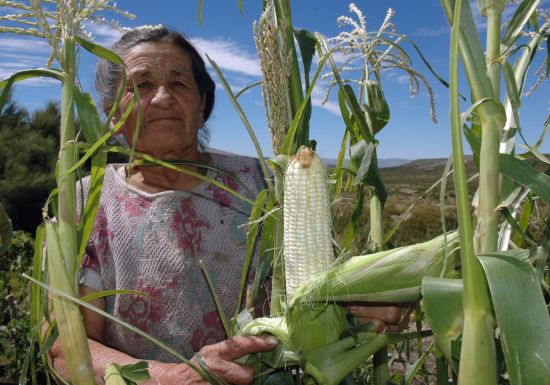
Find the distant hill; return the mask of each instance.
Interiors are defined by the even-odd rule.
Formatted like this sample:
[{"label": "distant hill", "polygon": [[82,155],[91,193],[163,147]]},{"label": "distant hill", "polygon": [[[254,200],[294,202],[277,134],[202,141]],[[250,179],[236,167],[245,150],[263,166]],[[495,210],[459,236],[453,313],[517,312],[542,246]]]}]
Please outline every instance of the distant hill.
[{"label": "distant hill", "polygon": [[[396,167],[404,165],[412,161],[408,159],[398,158],[388,158],[386,159],[378,159],[380,169],[381,168],[385,168]],[[207,150],[209,152],[221,154],[235,154],[233,152],[208,147]],[[337,161],[336,159],[323,159],[324,162],[328,167],[336,165]]]},{"label": "distant hill", "polygon": [[[379,168],[383,168],[398,167],[409,163],[412,160],[400,158],[388,158],[386,159],[378,159],[379,167]],[[335,166],[338,160],[334,159],[323,159],[323,160],[327,166]]]}]

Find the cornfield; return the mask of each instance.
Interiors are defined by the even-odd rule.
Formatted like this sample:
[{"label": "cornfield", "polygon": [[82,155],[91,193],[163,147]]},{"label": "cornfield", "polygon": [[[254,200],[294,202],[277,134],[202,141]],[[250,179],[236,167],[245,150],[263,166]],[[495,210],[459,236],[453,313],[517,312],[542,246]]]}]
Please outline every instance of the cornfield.
[{"label": "cornfield", "polygon": [[[275,158],[266,159],[240,101],[213,60],[207,58],[250,135],[268,184],[252,203],[244,278],[253,257],[260,268],[251,287],[240,287],[247,306],[230,319],[222,319],[229,335],[274,335],[280,342],[274,351],[241,358],[257,370],[254,384],[273,383],[336,384],[368,383],[379,385],[392,383],[388,366],[389,351],[416,342],[419,358],[397,381],[410,385],[431,355],[436,357],[436,372],[431,374],[437,384],[540,385],[550,384],[550,258],[550,221],[537,245],[526,231],[534,199],[550,204],[550,177],[539,169],[548,169],[550,160],[538,150],[539,143],[520,153],[515,138],[521,135],[520,110],[527,76],[541,55],[546,69],[539,77],[547,78],[550,67],[543,41],[550,39],[550,22],[540,0],[522,0],[507,24],[501,18],[510,5],[506,0],[477,0],[477,10],[466,0],[440,0],[451,28],[448,83],[424,60],[427,76],[411,64],[404,46],[419,50],[409,38],[398,33],[390,11],[378,31],[366,31],[363,13],[353,3],[349,9],[359,20],[345,19],[355,29],[331,38],[313,32],[293,29],[290,0],[266,0],[253,32],[263,75],[262,95]],[[44,223],[37,229],[34,265],[31,296],[29,361],[20,383],[36,382],[35,343],[46,351],[56,337],[61,340],[73,384],[94,384],[95,378],[79,305],[101,313],[78,295],[78,275],[82,257],[94,223],[108,152],[122,152],[133,158],[134,150],[111,146],[106,143],[125,121],[109,126],[121,95],[103,124],[90,95],[78,83],[78,48],[122,66],[122,58],[92,41],[82,26],[99,11],[122,12],[108,1],[33,1],[28,2],[0,2],[1,6],[19,11],[9,19],[23,27],[0,27],[0,32],[32,35],[46,39],[52,49],[49,67],[23,70],[0,82],[2,107],[14,82],[36,76],[48,77],[61,82],[62,116],[57,186],[44,206]],[[429,110],[434,120],[432,78],[449,86],[452,156],[439,182],[443,187],[452,173],[457,203],[458,230],[449,232],[443,227],[441,235],[427,242],[392,249],[388,247],[402,220],[385,232],[382,219],[387,192],[379,170],[377,154],[378,136],[390,119],[390,106],[384,95],[383,72],[391,68],[405,72],[414,88],[425,87],[430,97]],[[321,77],[330,81],[327,93],[336,92],[345,129],[340,142],[338,164],[328,172],[316,153],[309,130],[312,91]],[[348,315],[344,304],[356,301],[385,304],[409,303],[416,309],[416,331],[374,333],[368,326],[355,325]],[[335,241],[331,205],[344,193],[353,194],[355,206],[339,243]],[[145,363],[130,368],[108,365],[106,375],[110,384],[148,380]],[[211,383],[220,383],[204,365],[195,366],[175,350],[132,325],[102,313],[174,354],[174,359],[190,365]],[[81,211],[77,210],[77,170],[91,160],[90,196]],[[478,169],[476,192],[473,201],[469,198],[464,153],[472,152]],[[362,230],[358,222],[368,199],[370,223],[367,245],[357,253],[352,244]],[[267,282],[270,288],[270,314],[254,319],[253,311]],[[0,204],[0,251],[12,232]],[[190,174],[180,166],[139,154],[145,160]],[[460,94],[459,64],[466,76],[469,99]],[[474,21],[475,12],[486,19],[486,30],[481,34]],[[357,80],[343,74],[352,62],[356,66]],[[85,138],[76,137],[75,109]],[[123,115],[140,106],[136,97]],[[335,54],[348,58],[343,66],[336,63]],[[102,296],[129,294],[124,291],[98,293]],[[426,349],[421,348],[425,337],[435,341]],[[194,173],[210,183],[220,183]],[[470,106],[461,112],[460,103]],[[125,88],[124,77],[118,93]]]}]

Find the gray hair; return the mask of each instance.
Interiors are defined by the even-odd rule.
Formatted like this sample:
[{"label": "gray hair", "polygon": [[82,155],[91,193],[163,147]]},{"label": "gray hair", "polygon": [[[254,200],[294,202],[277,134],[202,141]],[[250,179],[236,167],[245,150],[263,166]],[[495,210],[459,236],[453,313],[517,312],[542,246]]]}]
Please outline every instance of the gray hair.
[{"label": "gray hair", "polygon": [[[135,46],[145,42],[167,42],[173,44],[184,52],[189,55],[192,65],[193,74],[199,90],[200,95],[205,97],[204,122],[208,119],[214,106],[215,98],[215,84],[211,77],[207,71],[204,61],[194,46],[184,37],[181,34],[162,25],[155,26],[144,26],[135,28],[127,32],[121,37],[119,41],[112,46],[111,50],[122,56]],[[100,98],[104,110],[111,108],[114,103],[118,86],[122,72],[120,66],[104,59],[100,59],[97,67],[95,85]],[[201,129],[201,144],[204,145],[208,140],[209,135],[206,129]]]}]

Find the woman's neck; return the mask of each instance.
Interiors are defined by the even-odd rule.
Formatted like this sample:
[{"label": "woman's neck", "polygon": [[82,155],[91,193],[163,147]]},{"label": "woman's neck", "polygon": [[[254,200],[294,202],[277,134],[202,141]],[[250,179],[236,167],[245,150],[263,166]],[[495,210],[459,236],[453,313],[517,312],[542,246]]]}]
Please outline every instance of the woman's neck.
[{"label": "woman's neck", "polygon": [[[155,193],[172,190],[189,190],[199,185],[202,181],[200,178],[169,169],[163,166],[151,165],[132,165],[131,167],[127,166],[126,172],[128,177],[128,183],[133,186],[143,191],[150,193]],[[208,154],[197,152],[198,155],[184,158],[165,157],[166,155],[157,158],[166,160],[183,159],[201,162],[208,163],[209,159]],[[178,166],[197,173],[206,174],[206,169],[200,168],[193,166]]]}]

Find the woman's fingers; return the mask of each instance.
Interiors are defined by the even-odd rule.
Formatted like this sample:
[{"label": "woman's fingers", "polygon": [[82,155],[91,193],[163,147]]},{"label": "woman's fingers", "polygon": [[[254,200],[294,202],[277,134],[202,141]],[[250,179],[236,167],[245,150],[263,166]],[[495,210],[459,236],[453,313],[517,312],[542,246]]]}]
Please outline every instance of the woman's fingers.
[{"label": "woman's fingers", "polygon": [[361,305],[349,305],[348,308],[349,312],[354,316],[358,318],[367,319],[375,319],[380,321],[386,324],[396,324],[400,323],[402,317],[401,308],[397,306],[383,306]]},{"label": "woman's fingers", "polygon": [[204,358],[210,372],[217,377],[223,378],[226,382],[237,385],[249,385],[254,379],[254,371],[252,367],[244,364],[240,364],[230,361],[226,361],[219,358]]},{"label": "woman's fingers", "polygon": [[349,311],[357,320],[358,324],[365,324],[369,323],[373,325],[373,331],[379,333],[383,331],[392,332],[401,332],[409,323],[411,314],[414,310],[414,303],[396,304],[385,304],[351,303],[347,305]]},{"label": "woman's fingers", "polygon": [[229,361],[232,361],[247,354],[271,350],[276,346],[278,342],[275,338],[270,336],[266,337],[252,336],[236,336],[217,344],[211,346],[218,348],[218,353],[220,357]]},{"label": "woman's fingers", "polygon": [[258,352],[272,350],[279,342],[273,337],[237,336],[213,345],[208,345],[202,348],[199,353],[204,360],[210,372],[230,383],[237,385],[246,385],[251,383],[254,378],[254,369],[248,365],[235,363],[234,360],[247,354]]}]

